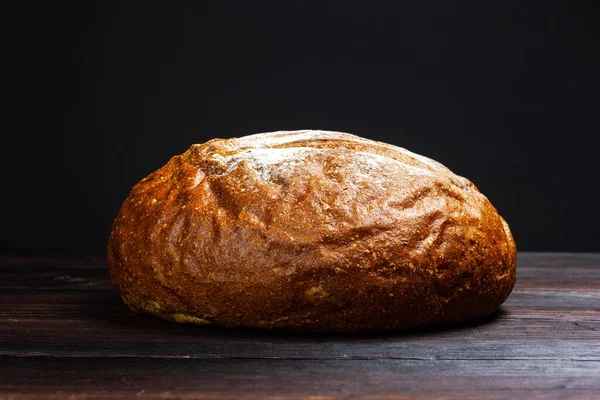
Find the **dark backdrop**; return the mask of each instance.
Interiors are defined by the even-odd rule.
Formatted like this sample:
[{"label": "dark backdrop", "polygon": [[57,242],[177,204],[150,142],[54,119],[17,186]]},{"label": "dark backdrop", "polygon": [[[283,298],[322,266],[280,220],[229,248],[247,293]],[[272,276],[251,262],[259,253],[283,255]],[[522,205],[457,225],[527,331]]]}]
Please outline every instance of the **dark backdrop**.
[{"label": "dark backdrop", "polygon": [[44,248],[102,252],[113,218],[133,184],[191,145],[216,137],[229,137],[274,130],[313,128],[345,131],[398,145],[437,160],[474,182],[511,224],[519,250],[600,251],[597,229],[600,169],[597,163],[600,95],[600,2],[498,1],[455,2],[442,0],[421,2],[281,1],[113,2],[8,2],[2,11],[4,83],[3,151],[2,242],[3,249]]}]

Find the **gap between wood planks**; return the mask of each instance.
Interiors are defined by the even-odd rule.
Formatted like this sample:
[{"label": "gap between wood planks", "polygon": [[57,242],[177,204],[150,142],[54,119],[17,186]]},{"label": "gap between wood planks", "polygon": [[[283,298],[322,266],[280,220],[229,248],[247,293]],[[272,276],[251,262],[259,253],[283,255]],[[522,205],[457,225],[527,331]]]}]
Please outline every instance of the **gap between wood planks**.
[{"label": "gap between wood planks", "polygon": [[483,357],[463,358],[441,357],[403,357],[399,356],[371,357],[337,357],[333,356],[329,357],[290,356],[245,356],[215,355],[209,354],[200,356],[196,355],[161,355],[151,354],[147,355],[123,354],[58,354],[39,352],[24,353],[20,352],[12,354],[8,351],[3,354],[0,354],[0,358],[41,358],[58,359],[97,358],[101,359],[105,358],[110,359],[120,358],[133,359],[178,359],[201,360],[287,360],[292,361],[296,360],[301,361],[383,361],[387,360],[396,361],[462,361],[466,362],[475,361],[500,361],[504,362],[531,361],[536,362],[540,361],[579,362],[596,362],[600,363],[600,358],[556,357],[551,357],[537,358],[531,357],[513,358]]}]

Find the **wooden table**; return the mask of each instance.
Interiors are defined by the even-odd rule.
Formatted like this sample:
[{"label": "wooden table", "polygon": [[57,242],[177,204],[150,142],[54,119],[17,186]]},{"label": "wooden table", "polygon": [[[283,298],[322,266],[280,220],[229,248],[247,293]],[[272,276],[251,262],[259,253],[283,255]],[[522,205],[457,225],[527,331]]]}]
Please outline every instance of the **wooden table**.
[{"label": "wooden table", "polygon": [[600,398],[600,254],[520,253],[517,285],[502,309],[489,319],[474,324],[390,334],[350,336],[316,334],[308,335],[250,331],[242,332],[175,324],[150,317],[133,315],[123,304],[111,284],[105,260],[100,258],[12,256],[0,256],[0,399],[39,398],[304,398],[321,399],[364,396],[377,399],[428,398]]}]

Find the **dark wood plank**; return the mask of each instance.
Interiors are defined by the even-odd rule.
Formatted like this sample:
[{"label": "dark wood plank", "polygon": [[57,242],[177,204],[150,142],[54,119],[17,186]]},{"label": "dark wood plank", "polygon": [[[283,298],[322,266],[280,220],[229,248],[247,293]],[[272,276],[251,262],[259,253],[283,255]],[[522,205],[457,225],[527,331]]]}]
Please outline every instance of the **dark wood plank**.
[{"label": "dark wood plank", "polygon": [[596,364],[587,362],[527,361],[507,361],[479,360],[463,361],[441,360],[374,360],[368,361],[346,360],[236,360],[176,359],[146,360],[133,358],[105,359],[0,358],[0,368],[3,372],[0,390],[7,397],[24,393],[28,395],[66,397],[72,394],[85,393],[85,397],[102,398],[117,394],[122,397],[167,398],[175,395],[179,398],[196,397],[201,393],[202,398],[248,398],[326,396],[347,397],[369,396],[373,398],[401,398],[405,396],[448,398],[531,398],[541,396],[545,398],[593,398],[600,390],[600,372]]},{"label": "dark wood plank", "polygon": [[150,317],[136,316],[125,307],[111,285],[106,266],[101,263],[85,263],[82,269],[76,263],[60,262],[50,268],[36,257],[30,264],[20,260],[4,263],[0,277],[11,284],[2,286],[0,317],[0,355],[21,356],[41,355],[82,357],[114,356],[217,358],[245,358],[400,359],[543,359],[600,360],[600,270],[594,262],[600,260],[595,254],[579,257],[556,255],[569,265],[548,262],[549,267],[539,260],[543,255],[526,255],[520,257],[518,285],[499,313],[488,320],[464,326],[380,335],[352,336],[270,334],[259,332],[236,332],[175,324]]},{"label": "dark wood plank", "polygon": [[[133,315],[121,302],[117,295],[100,292],[82,299],[70,292],[61,295],[53,291],[32,293],[38,302],[18,304],[20,293],[5,292],[1,294],[5,306],[0,311],[0,355],[131,356],[214,358],[332,358],[365,359],[388,358],[423,359],[557,359],[600,360],[600,310],[588,310],[589,299],[575,307],[569,301],[569,296],[546,296],[546,308],[541,315],[533,296],[521,296],[515,292],[512,302],[521,304],[506,305],[500,313],[487,320],[468,325],[391,334],[343,336],[339,335],[310,335],[233,331],[176,324],[151,317]],[[563,314],[559,316],[551,307],[559,308],[562,304]]]},{"label": "dark wood plank", "polygon": [[[113,290],[108,273],[108,267],[105,259],[76,257],[62,258],[52,258],[17,256],[0,256],[0,290],[7,289],[28,289],[32,290],[45,289],[100,289]],[[518,289],[548,289],[553,288],[566,290],[570,289],[579,290],[587,289],[600,290],[600,254],[583,253],[579,254],[559,253],[520,253],[518,264]]]},{"label": "dark wood plank", "polygon": [[392,395],[469,398],[562,397],[569,396],[592,398],[597,394],[600,368],[600,254],[519,254],[517,286],[500,311],[488,319],[471,324],[377,335],[312,335],[227,330],[176,324],[149,317],[133,315],[123,304],[112,286],[105,260],[81,258],[0,257],[0,398],[36,396],[61,398],[71,394],[85,393],[85,397],[128,397],[139,394],[153,399],[175,393],[180,397],[240,397],[336,395],[375,395],[390,399]]}]

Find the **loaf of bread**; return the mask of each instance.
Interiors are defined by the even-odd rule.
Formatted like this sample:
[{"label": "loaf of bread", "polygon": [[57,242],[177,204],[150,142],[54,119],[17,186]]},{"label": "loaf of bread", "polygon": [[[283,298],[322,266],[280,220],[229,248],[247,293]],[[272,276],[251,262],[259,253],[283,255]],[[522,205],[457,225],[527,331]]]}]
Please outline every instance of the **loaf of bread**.
[{"label": "loaf of bread", "polygon": [[394,146],[345,133],[307,130],[266,133],[231,139],[216,139],[194,146],[136,184],[115,218],[107,249],[111,278],[126,304],[136,312],[154,315],[171,321],[236,328],[281,329],[303,331],[356,332],[384,331],[419,326],[464,321],[489,315],[505,301],[516,281],[516,248],[508,226],[485,196],[468,180],[456,175],[438,162]]}]

